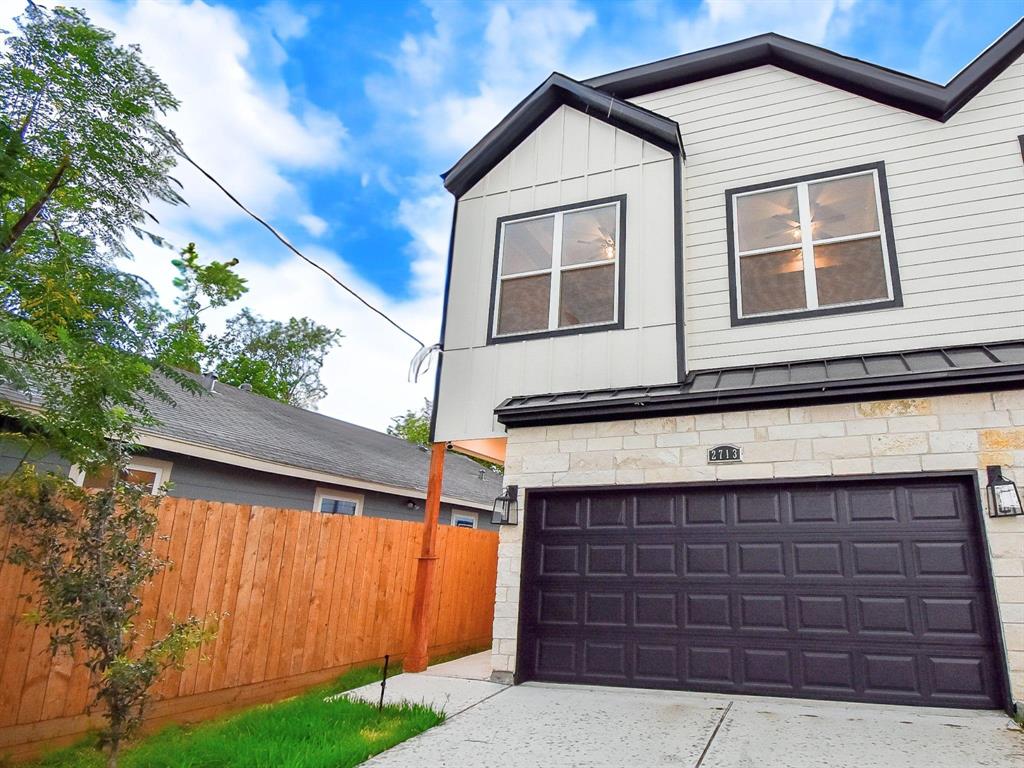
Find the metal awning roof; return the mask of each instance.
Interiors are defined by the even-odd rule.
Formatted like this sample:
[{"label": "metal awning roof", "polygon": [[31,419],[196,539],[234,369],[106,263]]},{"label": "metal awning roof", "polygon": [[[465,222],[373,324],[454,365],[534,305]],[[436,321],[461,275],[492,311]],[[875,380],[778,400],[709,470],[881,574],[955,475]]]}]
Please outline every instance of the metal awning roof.
[{"label": "metal awning roof", "polygon": [[691,372],[684,382],[646,387],[615,388],[511,397],[494,409],[500,423],[511,427],[719,411],[729,411],[957,392],[1024,387],[1024,339],[990,344],[942,347],[913,351],[826,358],[788,363],[745,366]]}]

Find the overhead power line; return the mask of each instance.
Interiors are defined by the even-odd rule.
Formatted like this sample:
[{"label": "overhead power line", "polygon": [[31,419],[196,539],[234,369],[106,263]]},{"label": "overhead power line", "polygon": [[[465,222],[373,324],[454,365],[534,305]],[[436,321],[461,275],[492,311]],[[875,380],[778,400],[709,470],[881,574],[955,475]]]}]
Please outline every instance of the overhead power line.
[{"label": "overhead power line", "polygon": [[224,186],[221,182],[189,156],[179,142],[175,142],[176,151],[190,164],[222,191],[234,204],[269,231],[273,236],[298,257],[321,272],[356,299],[366,307],[384,319],[400,332],[415,342],[422,348],[427,347],[421,340],[403,327],[382,310],[370,303],[326,268],[304,254],[284,237],[278,230],[264,219],[252,211]]}]

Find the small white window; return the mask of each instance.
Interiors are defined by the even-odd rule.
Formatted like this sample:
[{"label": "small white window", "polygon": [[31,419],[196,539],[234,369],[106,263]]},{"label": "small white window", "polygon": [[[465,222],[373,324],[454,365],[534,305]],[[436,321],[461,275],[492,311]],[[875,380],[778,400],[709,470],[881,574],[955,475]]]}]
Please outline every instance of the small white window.
[{"label": "small white window", "polygon": [[783,315],[804,312],[837,311],[893,301],[897,288],[891,264],[891,245],[885,229],[886,221],[879,167],[850,173],[819,176],[774,187],[729,192],[733,225],[731,234],[735,263],[736,315],[740,318]]},{"label": "small white window", "polygon": [[478,513],[464,510],[453,510],[451,514],[451,525],[455,527],[466,528],[478,528]]},{"label": "small white window", "polygon": [[[172,462],[148,458],[134,459],[128,466],[122,476],[125,481],[134,484],[145,486],[150,494],[156,494],[164,484],[170,481]],[[87,489],[104,488],[110,484],[110,470],[86,473],[76,466],[72,466],[69,477],[77,484]]]},{"label": "small white window", "polygon": [[620,283],[623,198],[583,204],[555,211],[501,218],[498,223],[497,264],[493,316],[492,339],[606,326],[617,323],[621,313]]},{"label": "small white window", "polygon": [[359,494],[323,488],[317,488],[314,503],[314,511],[329,514],[336,514],[354,516],[362,515],[364,496]]}]

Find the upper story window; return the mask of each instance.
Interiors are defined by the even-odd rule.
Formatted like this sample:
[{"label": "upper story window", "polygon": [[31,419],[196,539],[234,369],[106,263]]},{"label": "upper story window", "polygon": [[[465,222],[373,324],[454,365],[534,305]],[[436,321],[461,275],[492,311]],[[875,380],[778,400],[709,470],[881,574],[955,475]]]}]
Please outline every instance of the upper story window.
[{"label": "upper story window", "polygon": [[620,196],[566,207],[501,218],[498,222],[495,277],[492,298],[489,338],[491,342],[622,327],[622,264],[624,256],[625,214],[625,196]]},{"label": "upper story window", "polygon": [[878,164],[726,191],[734,324],[898,306],[901,301],[883,165]]}]

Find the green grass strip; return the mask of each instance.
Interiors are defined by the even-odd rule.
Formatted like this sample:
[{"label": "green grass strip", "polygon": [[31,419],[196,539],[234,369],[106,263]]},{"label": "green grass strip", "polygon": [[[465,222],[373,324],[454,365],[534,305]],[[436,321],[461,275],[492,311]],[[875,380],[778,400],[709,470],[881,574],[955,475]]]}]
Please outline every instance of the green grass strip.
[{"label": "green grass strip", "polygon": [[[285,701],[255,707],[235,715],[192,726],[171,726],[141,739],[123,752],[120,761],[121,768],[345,768],[352,766],[443,721],[444,716],[422,706],[386,706],[379,713],[375,706],[343,699],[325,703],[324,697],[381,680],[381,670],[378,666],[350,671],[334,682]],[[89,743],[51,753],[38,761],[29,764],[30,768],[104,768],[103,756]]]}]

